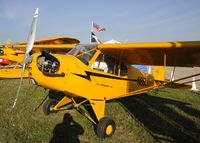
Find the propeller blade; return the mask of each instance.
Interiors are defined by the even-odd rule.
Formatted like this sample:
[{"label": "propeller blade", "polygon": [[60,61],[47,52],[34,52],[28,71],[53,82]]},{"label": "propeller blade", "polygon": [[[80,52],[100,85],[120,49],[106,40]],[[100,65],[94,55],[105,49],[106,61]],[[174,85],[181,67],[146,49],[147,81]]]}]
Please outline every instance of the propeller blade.
[{"label": "propeller blade", "polygon": [[26,64],[24,63],[22,68],[22,72],[20,80],[20,82],[17,92],[16,97],[13,104],[12,108],[14,108],[17,102],[20,91],[23,79],[25,68]]},{"label": "propeller blade", "polygon": [[34,15],[32,23],[30,32],[28,36],[28,40],[26,41],[28,41],[26,47],[26,51],[24,57],[22,69],[22,73],[21,75],[20,82],[17,92],[16,97],[13,104],[12,108],[14,108],[17,102],[21,87],[23,79],[26,66],[27,62],[27,57],[28,59],[30,55],[29,54],[33,47],[34,42],[35,38],[36,29],[38,18],[39,12],[39,8],[37,8]]},{"label": "propeller blade", "polygon": [[32,50],[35,38],[36,29],[38,18],[39,12],[39,8],[37,8],[34,15],[32,23],[31,28],[27,41],[28,41],[26,47],[26,54],[30,54],[28,53]]}]

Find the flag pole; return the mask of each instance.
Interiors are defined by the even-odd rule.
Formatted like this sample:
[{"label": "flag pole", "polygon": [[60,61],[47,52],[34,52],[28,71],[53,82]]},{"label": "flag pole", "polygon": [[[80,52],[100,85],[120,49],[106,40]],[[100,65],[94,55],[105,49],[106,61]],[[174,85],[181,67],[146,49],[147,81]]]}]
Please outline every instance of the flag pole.
[{"label": "flag pole", "polygon": [[91,25],[90,32],[90,45],[92,43],[91,38],[92,40],[92,32],[93,24],[93,20]]}]

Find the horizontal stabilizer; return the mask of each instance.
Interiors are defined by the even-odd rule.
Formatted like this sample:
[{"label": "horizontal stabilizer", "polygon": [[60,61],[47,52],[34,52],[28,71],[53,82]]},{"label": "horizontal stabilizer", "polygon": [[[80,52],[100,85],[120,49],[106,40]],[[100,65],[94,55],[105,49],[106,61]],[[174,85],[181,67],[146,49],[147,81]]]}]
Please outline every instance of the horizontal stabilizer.
[{"label": "horizontal stabilizer", "polygon": [[191,89],[192,85],[191,84],[181,83],[170,82],[165,85],[163,86],[170,88],[174,88],[187,89]]}]

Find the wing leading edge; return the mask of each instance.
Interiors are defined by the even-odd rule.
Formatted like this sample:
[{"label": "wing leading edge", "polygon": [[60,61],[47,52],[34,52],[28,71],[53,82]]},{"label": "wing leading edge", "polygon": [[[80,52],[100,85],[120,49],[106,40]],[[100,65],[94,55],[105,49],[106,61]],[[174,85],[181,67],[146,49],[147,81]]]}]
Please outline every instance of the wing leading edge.
[{"label": "wing leading edge", "polygon": [[[43,50],[46,50],[53,53],[66,53],[70,50],[76,46],[76,44],[78,44],[81,42],[77,39],[68,37],[60,36],[58,37],[48,38],[34,41],[33,50],[35,52],[39,52]],[[2,47],[6,47],[11,48],[15,50],[25,51],[25,48],[27,43],[25,42],[19,42],[21,43],[11,44],[4,44],[0,45]]]},{"label": "wing leading edge", "polygon": [[[53,44],[78,44],[81,42],[77,39],[63,36],[58,36],[56,37],[48,38],[39,40],[35,40],[34,43],[34,45],[38,45]],[[19,42],[21,43],[17,43],[20,45],[26,45],[26,42]]]},{"label": "wing leading edge", "polygon": [[119,59],[126,62],[130,64],[137,64],[152,65],[165,66],[163,65],[170,66],[191,67],[196,66],[200,66],[200,41],[192,41],[190,42],[165,42],[145,43],[139,43],[119,44],[102,44],[98,45],[98,48],[104,53]]}]

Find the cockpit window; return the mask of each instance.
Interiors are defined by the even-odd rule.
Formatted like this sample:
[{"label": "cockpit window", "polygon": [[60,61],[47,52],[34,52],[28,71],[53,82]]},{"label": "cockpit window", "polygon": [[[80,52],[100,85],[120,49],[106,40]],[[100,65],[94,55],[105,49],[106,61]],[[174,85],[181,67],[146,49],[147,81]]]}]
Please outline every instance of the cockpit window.
[{"label": "cockpit window", "polygon": [[96,51],[96,45],[92,45],[94,44],[90,45],[78,45],[73,49],[68,52],[68,55],[72,55],[76,57],[80,60],[85,64],[88,65],[91,58],[92,58]]},{"label": "cockpit window", "polygon": [[126,76],[127,74],[127,69],[126,65],[122,62],[121,62],[118,60],[112,57],[101,53],[93,64],[91,68],[92,68],[96,70],[102,71],[108,73],[122,76]]}]

